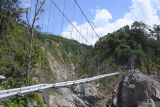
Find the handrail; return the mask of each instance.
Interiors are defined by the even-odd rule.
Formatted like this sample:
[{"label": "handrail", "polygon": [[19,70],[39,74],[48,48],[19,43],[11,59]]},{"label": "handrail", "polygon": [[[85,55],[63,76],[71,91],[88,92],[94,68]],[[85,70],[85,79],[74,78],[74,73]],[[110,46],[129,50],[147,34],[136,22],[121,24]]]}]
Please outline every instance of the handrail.
[{"label": "handrail", "polygon": [[84,83],[89,82],[103,78],[116,75],[120,74],[120,72],[116,72],[116,73],[105,74],[103,75],[95,76],[90,78],[86,78],[77,80],[62,82],[50,84],[40,84],[29,86],[18,88],[11,89],[5,90],[0,90],[0,99],[2,99],[17,95],[22,95],[27,94],[29,93],[38,91],[47,89],[52,88],[57,88],[64,87],[76,84],[80,84]]}]

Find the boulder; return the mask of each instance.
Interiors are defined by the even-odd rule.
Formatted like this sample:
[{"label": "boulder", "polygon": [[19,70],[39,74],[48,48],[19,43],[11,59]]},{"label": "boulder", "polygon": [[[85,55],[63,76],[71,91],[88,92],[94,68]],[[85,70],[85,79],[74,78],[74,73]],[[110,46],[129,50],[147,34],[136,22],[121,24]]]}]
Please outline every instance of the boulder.
[{"label": "boulder", "polygon": [[154,79],[149,76],[146,75],[141,73],[139,70],[134,70],[136,71],[130,71],[125,75],[124,76],[119,86],[118,94],[117,95],[117,103],[115,106],[115,101],[113,101],[114,106],[119,107],[159,107],[158,105],[160,101],[160,83]]},{"label": "boulder", "polygon": [[96,85],[94,85],[90,83],[85,83],[87,84],[80,84],[73,87],[73,92],[78,95],[81,99],[85,100],[90,104],[95,104],[98,99],[99,99],[99,95],[97,90],[95,86]]}]

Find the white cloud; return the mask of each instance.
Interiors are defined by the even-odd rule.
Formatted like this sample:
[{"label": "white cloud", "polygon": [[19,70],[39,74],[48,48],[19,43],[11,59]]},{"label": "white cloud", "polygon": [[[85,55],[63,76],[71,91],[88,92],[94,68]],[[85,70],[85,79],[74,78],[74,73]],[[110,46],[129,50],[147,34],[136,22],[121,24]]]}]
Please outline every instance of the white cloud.
[{"label": "white cloud", "polygon": [[31,1],[29,0],[21,0],[21,6],[24,8],[29,8],[31,5]]},{"label": "white cloud", "polygon": [[156,8],[158,7],[153,7],[153,2],[155,1],[159,1],[157,0],[132,0],[133,3],[131,7],[131,11],[130,13],[126,13],[125,17],[128,18],[132,19],[133,20],[139,21],[143,21],[147,23],[148,24],[153,25],[151,24],[159,23],[159,18],[157,14],[157,10]]},{"label": "white cloud", "polygon": [[100,26],[104,26],[109,23],[109,20],[113,18],[112,17],[111,12],[110,14],[107,10],[103,9],[101,10],[96,10],[96,14],[94,20],[93,21],[95,25]]},{"label": "white cloud", "polygon": [[[95,16],[93,20],[91,22],[93,23],[94,27],[94,28],[99,35],[99,36],[103,36],[116,30],[126,25],[130,25],[135,21],[142,21],[150,25],[156,24],[160,24],[160,18],[157,13],[159,11],[160,7],[160,0],[132,0],[132,4],[130,7],[130,11],[125,13],[123,17],[118,19],[113,22],[110,21],[112,18],[113,17],[109,11],[105,9],[101,9],[95,10]],[[94,44],[98,38],[96,36],[90,27],[88,23],[77,24],[77,22],[73,22],[73,23],[79,31],[81,31],[84,36],[88,38],[86,39],[92,44]],[[83,43],[86,43],[84,39],[78,34],[76,30],[72,30],[72,27],[71,25],[68,25],[67,29],[62,33],[64,37],[71,38],[79,41]],[[70,35],[70,34],[72,34],[72,38]],[[70,32],[72,31],[72,33]]]}]

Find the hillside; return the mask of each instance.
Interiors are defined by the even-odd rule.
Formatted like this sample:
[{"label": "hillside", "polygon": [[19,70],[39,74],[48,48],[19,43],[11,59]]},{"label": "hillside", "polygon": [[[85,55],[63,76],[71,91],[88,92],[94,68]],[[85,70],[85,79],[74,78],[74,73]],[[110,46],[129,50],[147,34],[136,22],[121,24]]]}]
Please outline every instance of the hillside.
[{"label": "hillside", "polygon": [[[160,44],[159,40],[154,38],[151,34],[145,32],[144,24],[142,27],[141,23],[135,22],[132,26],[133,27],[126,26],[113,33],[107,35],[101,38],[97,42],[93,48],[89,46],[80,43],[74,40],[70,40],[59,36],[48,34],[43,33],[37,31],[34,37],[32,52],[32,61],[31,59],[32,70],[30,74],[30,84],[45,83],[57,82],[61,81],[70,80],[77,78],[81,78],[106,73],[113,72],[117,70],[124,71],[130,69],[129,63],[131,56],[135,57],[134,67],[139,69],[147,74],[159,74],[160,68],[159,64],[160,54],[159,48]],[[26,71],[27,67],[29,40],[25,32],[25,26],[22,24],[15,24],[12,30],[2,35],[0,41],[0,70],[1,74],[7,77],[7,81],[2,84],[0,88],[5,89],[24,86],[26,85],[27,77]],[[2,101],[1,103],[7,106],[15,106],[21,105],[22,107],[30,101],[36,101],[38,106],[44,106],[44,102],[41,94],[33,94],[23,97],[14,97],[14,98]],[[107,79],[101,80],[97,89],[104,96],[108,96],[114,88],[119,82],[120,78],[115,77]],[[62,89],[61,91],[64,95],[59,95],[55,90],[51,90],[50,95],[51,99],[49,100],[52,105],[61,100],[55,100],[54,95],[57,98],[64,96],[66,91],[71,94],[73,90],[67,89]],[[138,23],[138,27],[134,24]],[[54,100],[56,102],[51,102]],[[76,73],[73,71],[76,70]],[[82,100],[77,97],[79,100]]]},{"label": "hillside", "polygon": [[[5,81],[1,81],[0,90],[8,89],[46,83],[54,83],[88,77],[119,71],[125,74],[135,69],[139,72],[133,72],[128,75],[113,76],[105,79],[88,83],[70,86],[71,87],[65,87],[55,88],[43,91],[41,90],[35,93],[31,93],[27,95],[19,95],[6,99],[0,101],[0,106],[5,107],[81,107],[102,107],[106,106],[111,98],[113,104],[113,97],[118,98],[123,97],[120,86],[121,86],[124,80],[132,80],[132,75],[136,77],[146,77],[142,83],[149,79],[155,79],[154,76],[159,80],[160,69],[160,25],[155,25],[151,27],[142,22],[135,22],[130,26],[127,25],[112,33],[109,33],[103,37],[102,37],[95,43],[94,47],[79,43],[78,41],[64,38],[60,36],[43,32],[44,28],[40,29],[40,15],[44,12],[43,7],[45,0],[37,0],[37,5],[35,5],[35,16],[29,18],[25,20],[23,16],[24,14],[28,15],[29,9],[23,9],[20,5],[20,0],[1,0],[0,3],[0,68],[0,74],[6,77]],[[133,81],[124,84],[130,83],[131,87],[127,87],[127,91],[124,88],[124,94],[129,94],[125,92],[130,92],[130,88],[134,88],[138,84],[133,84],[134,78]],[[116,88],[119,96],[113,96]],[[148,89],[140,84],[140,88],[144,92],[143,88]],[[146,85],[150,87],[150,83]],[[153,100],[157,98],[153,96]],[[61,22],[62,25],[66,23]],[[64,14],[62,16],[66,18]],[[121,104],[123,104],[119,98]],[[140,100],[136,100],[137,103]],[[88,30],[86,35],[89,33]],[[130,95],[126,98],[127,100]],[[81,35],[84,39],[83,35]],[[126,102],[129,106],[128,102]],[[48,23],[49,25],[49,18]],[[153,76],[146,76],[151,75]]]},{"label": "hillside", "polygon": [[[81,44],[74,40],[65,39],[65,38],[58,36],[46,34],[39,32],[37,32],[34,38],[32,52],[32,70],[30,74],[30,84],[45,83],[47,83],[59,81],[64,81],[64,80],[60,74],[61,74],[63,73],[55,74],[58,70],[62,69],[66,70],[70,68],[69,66],[71,65],[76,66],[82,58],[82,57],[86,55],[88,51],[92,48],[83,44]],[[26,85],[27,77],[27,64],[28,56],[27,58],[29,47],[29,40],[27,36],[26,34],[25,36],[25,29],[24,25],[16,24],[13,29],[9,32],[4,34],[5,35],[1,35],[0,44],[0,71],[1,75],[4,75],[7,79],[0,87],[2,89],[7,89],[11,88],[24,86]],[[11,103],[15,102],[15,105],[20,104],[24,105],[25,101],[28,101],[22,99],[29,99],[26,97],[22,98],[20,97],[18,98],[14,98],[8,101],[3,102],[7,105],[12,105]],[[61,79],[54,79],[58,76]],[[55,68],[55,67],[60,67],[56,69]]]},{"label": "hillside", "polygon": [[[8,89],[30,85],[42,83],[50,83],[63,81],[70,80],[77,78],[75,71],[75,67],[80,65],[79,63],[83,58],[92,48],[92,47],[82,44],[74,40],[70,40],[59,36],[48,34],[42,32],[35,27],[31,28],[29,24],[28,25],[26,21],[22,20],[21,16],[25,11],[21,8],[18,0],[13,1],[7,0],[8,1],[2,0],[0,3],[1,8],[0,9],[1,18],[0,22],[0,75],[6,76],[6,80],[3,82],[1,82],[0,88],[1,90]],[[37,106],[41,107],[48,106],[61,106],[70,105],[70,100],[74,101],[76,100],[83,102],[75,93],[73,97],[73,92],[70,88],[57,89],[59,90],[52,89],[48,91],[37,93],[35,93],[23,96],[17,96],[0,101],[0,106],[11,107],[16,107]]]},{"label": "hillside", "polygon": [[[103,73],[107,72],[120,70],[123,71],[130,69],[138,68],[139,69],[143,72],[147,74],[157,74],[157,76],[160,72],[160,41],[158,38],[159,33],[156,32],[156,30],[151,30],[145,23],[141,22],[134,22],[131,27],[127,26],[124,27],[112,33],[110,33],[105,36],[100,38],[96,43],[93,50],[86,58],[88,58],[81,65],[82,68],[84,68],[82,74],[85,74],[86,72],[90,75],[94,75],[99,73]],[[155,28],[153,29],[156,29],[156,25]]]}]

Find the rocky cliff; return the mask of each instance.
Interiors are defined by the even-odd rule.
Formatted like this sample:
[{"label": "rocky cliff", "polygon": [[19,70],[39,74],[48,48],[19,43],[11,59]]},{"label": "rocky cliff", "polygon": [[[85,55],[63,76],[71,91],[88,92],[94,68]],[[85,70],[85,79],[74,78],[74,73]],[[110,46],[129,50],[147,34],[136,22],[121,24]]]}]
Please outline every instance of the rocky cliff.
[{"label": "rocky cliff", "polygon": [[160,85],[159,80],[157,76],[148,76],[144,74],[143,74],[138,70],[134,70],[136,71],[130,71],[126,74],[124,76],[120,84],[119,83],[119,88],[117,90],[114,94],[115,95],[112,100],[112,105],[109,106],[116,107],[160,107]]},{"label": "rocky cliff", "polygon": [[[70,87],[66,87],[62,88],[54,89],[46,91],[45,90],[42,94],[45,104],[46,107],[94,107],[94,106],[96,107],[96,104],[99,99],[100,96],[98,92],[95,84],[93,83],[85,83],[87,84],[83,84]],[[46,53],[49,64],[49,66],[52,72],[54,75],[53,79],[54,78],[53,82],[60,82],[64,81],[77,79],[75,71],[75,65],[72,63],[64,63],[64,61],[60,62],[56,60],[55,56],[50,53],[51,52],[47,50],[47,52]],[[56,49],[59,53],[59,57],[61,53],[62,55],[61,50]],[[62,58],[61,56],[61,60],[63,60]]]}]

